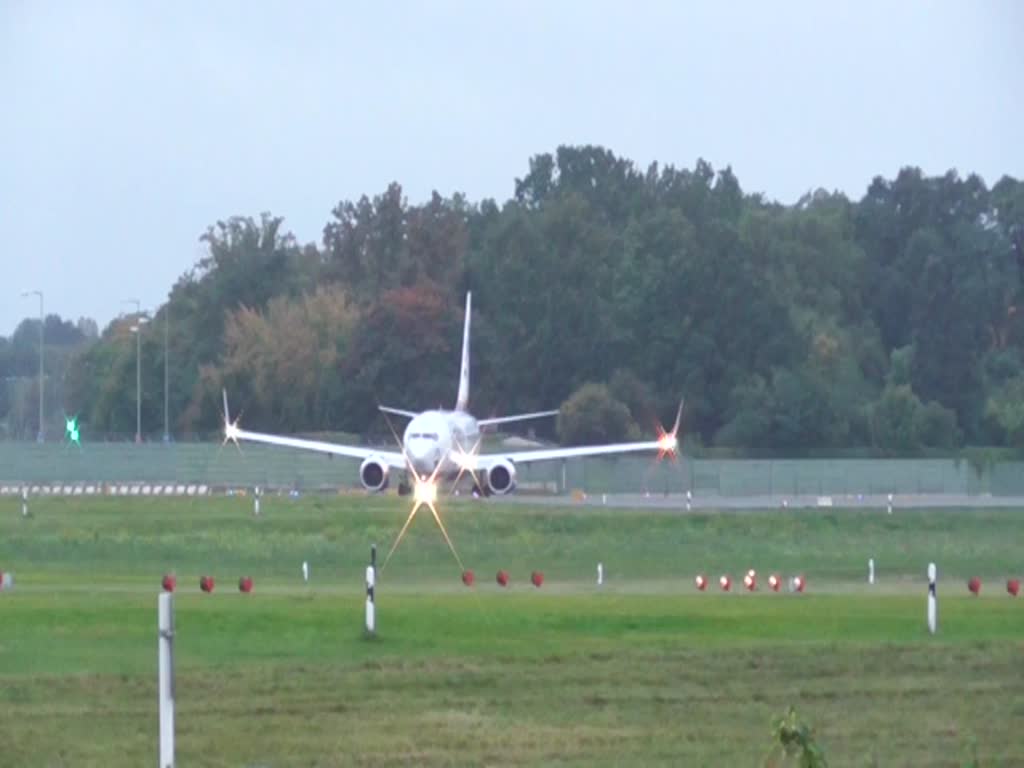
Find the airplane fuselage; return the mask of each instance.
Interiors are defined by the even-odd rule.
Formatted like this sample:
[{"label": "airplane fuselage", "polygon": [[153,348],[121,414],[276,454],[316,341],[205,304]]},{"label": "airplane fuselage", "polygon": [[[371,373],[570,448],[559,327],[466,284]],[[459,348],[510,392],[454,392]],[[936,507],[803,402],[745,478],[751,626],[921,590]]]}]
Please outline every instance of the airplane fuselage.
[{"label": "airplane fuselage", "polygon": [[452,452],[463,453],[477,453],[480,430],[477,420],[470,413],[462,411],[432,410],[417,414],[408,424],[403,435],[403,448],[416,473],[423,477],[437,472],[437,477],[451,477],[457,475],[461,467],[450,459]]}]

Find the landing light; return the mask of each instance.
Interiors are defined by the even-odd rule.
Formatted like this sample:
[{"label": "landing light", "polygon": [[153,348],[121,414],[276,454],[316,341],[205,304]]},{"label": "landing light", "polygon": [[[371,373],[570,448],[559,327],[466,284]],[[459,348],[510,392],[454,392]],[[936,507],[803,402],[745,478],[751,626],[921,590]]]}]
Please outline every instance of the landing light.
[{"label": "landing light", "polygon": [[437,494],[437,487],[435,482],[429,479],[416,482],[414,496],[414,498],[417,504],[432,505],[436,502]]},{"label": "landing light", "polygon": [[468,453],[463,451],[458,451],[451,454],[454,463],[463,470],[473,471],[477,469],[478,461],[478,456],[472,453]]}]

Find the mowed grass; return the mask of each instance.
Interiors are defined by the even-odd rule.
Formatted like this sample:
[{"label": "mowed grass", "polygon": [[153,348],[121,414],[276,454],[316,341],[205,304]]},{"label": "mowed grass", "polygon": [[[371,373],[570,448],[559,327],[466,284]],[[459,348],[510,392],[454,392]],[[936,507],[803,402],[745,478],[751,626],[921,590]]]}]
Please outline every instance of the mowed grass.
[{"label": "mowed grass", "polygon": [[[1024,765],[1024,604],[1005,594],[1005,579],[1023,570],[1024,513],[1008,510],[884,512],[804,511],[700,515],[445,502],[441,511],[461,558],[478,576],[473,589],[463,587],[454,558],[424,510],[380,578],[378,637],[363,638],[363,575],[370,542],[377,541],[381,563],[408,511],[404,500],[355,498],[263,499],[261,518],[252,517],[252,499],[166,500],[38,500],[25,520],[14,502],[0,502],[0,569],[15,571],[16,589],[0,596],[0,766],[146,765],[156,760],[156,597],[162,572],[176,570],[178,754],[181,766],[491,765],[763,765],[772,747],[771,719],[792,705],[814,729],[832,765],[963,765],[975,745],[982,765]],[[924,566],[931,559],[940,565],[940,633],[926,633]],[[763,583],[771,571],[806,574],[809,587],[803,595],[765,593]],[[731,572],[738,593],[695,592],[692,576]],[[738,585],[748,566],[758,569],[762,590],[746,595]],[[963,581],[974,573],[986,580],[982,599],[969,598]],[[867,556],[877,560],[879,584],[865,584]],[[256,580],[253,594],[238,594],[237,578],[245,573]],[[213,595],[197,590],[202,573],[218,578]],[[508,590],[493,583],[498,567],[513,576]],[[605,563],[606,585],[593,584],[597,560]],[[527,582],[532,569],[545,572],[540,590]],[[311,583],[301,581],[301,561],[311,563]]]}]

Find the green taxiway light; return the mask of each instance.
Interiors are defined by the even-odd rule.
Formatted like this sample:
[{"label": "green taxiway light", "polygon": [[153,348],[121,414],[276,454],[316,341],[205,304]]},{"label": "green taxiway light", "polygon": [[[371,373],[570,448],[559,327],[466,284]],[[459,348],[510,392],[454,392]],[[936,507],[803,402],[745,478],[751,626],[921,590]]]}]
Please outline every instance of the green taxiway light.
[{"label": "green taxiway light", "polygon": [[66,419],[66,434],[69,439],[76,444],[80,444],[80,432],[78,427],[76,418]]}]

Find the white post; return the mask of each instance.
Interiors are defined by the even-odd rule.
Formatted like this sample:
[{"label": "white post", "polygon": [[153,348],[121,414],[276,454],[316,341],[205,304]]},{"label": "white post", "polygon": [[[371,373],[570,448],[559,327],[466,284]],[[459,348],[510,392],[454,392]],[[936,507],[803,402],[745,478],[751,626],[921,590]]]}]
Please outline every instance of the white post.
[{"label": "white post", "polygon": [[873,558],[871,558],[868,563],[869,569],[869,573],[868,578],[869,584],[875,584],[875,566]]},{"label": "white post", "polygon": [[936,567],[934,563],[930,563],[928,567],[928,572],[929,586],[927,616],[929,630],[931,634],[936,634],[937,616],[936,572]]},{"label": "white post", "polygon": [[159,750],[159,768],[173,768],[175,761],[174,737],[175,733],[174,722],[174,655],[173,648],[174,626],[173,593],[165,592],[158,596],[158,620],[159,704],[159,723],[160,727]]},{"label": "white post", "polygon": [[686,507],[687,511],[691,511],[692,497],[692,492],[688,489],[686,493]]},{"label": "white post", "polygon": [[600,586],[603,584],[603,565],[600,561],[597,565],[597,585]]},{"label": "white post", "polygon": [[371,549],[371,563],[367,566],[366,573],[366,589],[367,593],[365,623],[367,632],[371,634],[375,634],[375,606],[374,602],[376,546],[374,544]]},{"label": "white post", "polygon": [[27,486],[22,488],[22,516],[27,518],[28,514],[28,490]]},{"label": "white post", "polygon": [[308,583],[309,574],[308,563],[307,561],[304,561],[302,565],[303,578],[305,583]]},{"label": "white post", "polygon": [[254,516],[260,516],[260,488],[255,486],[254,493]]},{"label": "white post", "polygon": [[893,510],[893,494],[889,492],[887,499],[887,511],[890,516]]}]

